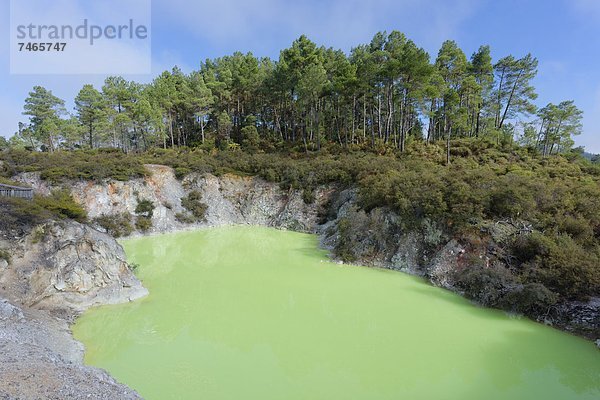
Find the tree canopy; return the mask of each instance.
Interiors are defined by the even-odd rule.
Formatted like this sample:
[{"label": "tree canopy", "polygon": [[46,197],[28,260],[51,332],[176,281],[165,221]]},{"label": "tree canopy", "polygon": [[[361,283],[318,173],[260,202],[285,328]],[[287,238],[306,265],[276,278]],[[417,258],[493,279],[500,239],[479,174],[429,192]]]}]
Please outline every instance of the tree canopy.
[{"label": "tree canopy", "polygon": [[24,113],[30,117],[29,124],[23,124],[14,141],[51,151],[57,148],[117,147],[126,152],[161,147],[195,146],[208,143],[223,149],[251,145],[253,149],[293,146],[304,152],[319,151],[323,143],[332,142],[344,146],[357,145],[377,151],[383,147],[405,150],[407,141],[445,141],[448,151],[452,140],[472,137],[489,138],[499,143],[516,139],[546,155],[569,150],[573,143],[572,136],[580,133],[582,113],[571,101],[563,101],[538,109],[534,102],[537,96],[531,82],[536,75],[538,62],[530,53],[520,58],[510,55],[500,58],[494,64],[490,46],[482,46],[468,58],[455,41],[445,41],[433,61],[427,52],[398,31],[377,33],[369,43],[356,46],[349,53],[319,46],[303,35],[281,52],[278,60],[260,59],[249,53],[236,52],[229,56],[204,60],[197,71],[185,73],[177,67],[162,73],[149,84],[141,84],[116,76],[108,77],[100,90],[85,84],[75,99],[75,121],[65,111],[63,101],[37,85],[26,100]]}]

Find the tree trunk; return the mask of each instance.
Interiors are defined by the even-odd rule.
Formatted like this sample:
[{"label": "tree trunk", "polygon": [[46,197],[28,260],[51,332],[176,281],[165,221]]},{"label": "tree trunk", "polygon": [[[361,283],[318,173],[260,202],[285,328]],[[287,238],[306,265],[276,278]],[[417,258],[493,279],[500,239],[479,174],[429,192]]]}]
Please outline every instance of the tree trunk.
[{"label": "tree trunk", "polygon": [[355,133],[356,127],[355,127],[356,107],[356,96],[357,95],[353,94],[353,100],[352,119],[352,127],[351,138],[351,142],[354,143]]},{"label": "tree trunk", "polygon": [[451,126],[448,130],[446,144],[446,165],[449,166],[450,164],[450,145],[451,133],[452,129]]},{"label": "tree trunk", "polygon": [[89,124],[89,140],[90,148],[93,149],[93,125],[91,121]]},{"label": "tree trunk", "polygon": [[366,95],[367,94],[363,95],[363,143],[366,142],[366,114],[367,110],[366,99]]},{"label": "tree trunk", "polygon": [[173,124],[172,115],[170,111],[169,114],[169,129],[171,141],[171,145],[173,149],[174,147],[174,139],[173,128]]},{"label": "tree trunk", "polygon": [[498,129],[502,128],[502,126],[504,122],[507,115],[507,113],[511,104],[514,93],[519,82],[521,76],[523,72],[523,70],[521,70],[518,75],[516,79],[506,104],[504,112],[499,124]]},{"label": "tree trunk", "polygon": [[479,137],[480,128],[480,124],[481,108],[477,111],[476,119],[475,136],[475,137]]},{"label": "tree trunk", "polygon": [[378,93],[378,109],[377,107],[378,113],[378,117],[377,115],[378,121],[378,138],[381,139],[382,137],[381,117],[381,95],[382,94]]},{"label": "tree trunk", "polygon": [[316,112],[316,137],[317,147],[317,151],[320,151],[321,147],[320,130],[320,101],[317,101]]},{"label": "tree trunk", "polygon": [[501,95],[503,87],[504,77],[505,71],[503,68],[499,83],[497,99],[495,117],[495,128],[498,128],[500,118],[501,106]]}]

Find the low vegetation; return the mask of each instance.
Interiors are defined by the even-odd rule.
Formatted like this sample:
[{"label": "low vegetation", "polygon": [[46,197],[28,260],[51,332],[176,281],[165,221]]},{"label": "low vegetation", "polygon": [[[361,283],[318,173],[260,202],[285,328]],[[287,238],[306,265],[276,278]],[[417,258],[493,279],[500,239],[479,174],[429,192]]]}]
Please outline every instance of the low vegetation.
[{"label": "low vegetation", "polygon": [[202,196],[200,192],[196,191],[191,191],[190,193],[181,199],[181,205],[190,213],[181,213],[177,214],[177,217],[180,222],[188,223],[195,222],[203,222],[207,220],[205,215],[208,208],[208,205],[202,201]]},{"label": "low vegetation", "polygon": [[81,222],[85,222],[87,218],[85,210],[78,204],[74,200],[68,191],[63,189],[54,191],[48,196],[35,195],[32,201],[18,198],[0,197],[0,210],[1,214],[0,223],[0,231],[5,232],[13,232],[19,235],[28,231],[33,227],[49,220],[59,220],[67,218],[73,219]]},{"label": "low vegetation", "polygon": [[101,181],[105,179],[111,179],[123,181],[138,177],[142,177],[145,173],[143,166],[138,159],[129,157],[116,149],[100,149],[84,151],[60,151],[48,153],[33,152],[21,149],[15,149],[3,154],[2,158],[7,162],[0,168],[6,176],[11,176],[17,173],[34,171],[39,172],[42,179],[55,183],[78,179],[85,180]]},{"label": "low vegetation", "polygon": [[145,199],[139,199],[138,197],[138,202],[136,206],[135,213],[137,215],[136,219],[135,226],[139,231],[146,232],[152,227],[152,218],[155,207],[153,203],[149,200]]},{"label": "low vegetation", "polygon": [[146,232],[152,228],[152,222],[151,218],[142,216],[138,216],[136,219],[135,225],[136,229],[137,229],[142,232]]},{"label": "low vegetation", "polygon": [[11,259],[10,254],[7,250],[0,250],[0,260],[3,260],[9,263],[10,263]]},{"label": "low vegetation", "polygon": [[130,235],[134,231],[134,227],[132,224],[132,216],[128,213],[122,213],[120,214],[102,215],[93,219],[92,223],[97,225],[116,238]]},{"label": "low vegetation", "polygon": [[139,199],[138,197],[138,202],[136,206],[135,213],[136,214],[140,216],[148,218],[152,218],[155,207],[153,203],[149,200],[145,199]]}]

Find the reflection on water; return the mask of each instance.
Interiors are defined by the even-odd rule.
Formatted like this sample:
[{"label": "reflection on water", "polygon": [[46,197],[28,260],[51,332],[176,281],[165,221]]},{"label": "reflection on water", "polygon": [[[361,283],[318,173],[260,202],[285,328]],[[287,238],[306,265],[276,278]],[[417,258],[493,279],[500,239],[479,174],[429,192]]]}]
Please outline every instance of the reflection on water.
[{"label": "reflection on water", "polygon": [[474,307],[465,300],[446,291],[429,286],[417,278],[390,271],[330,264],[313,236],[254,227],[229,227],[128,240],[123,242],[130,260],[141,265],[138,274],[150,291],[150,296],[137,302],[91,310],[75,325],[75,335],[86,344],[86,362],[104,368],[149,399],[512,399],[600,399],[600,354],[591,343],[526,320],[508,317],[504,313]]}]

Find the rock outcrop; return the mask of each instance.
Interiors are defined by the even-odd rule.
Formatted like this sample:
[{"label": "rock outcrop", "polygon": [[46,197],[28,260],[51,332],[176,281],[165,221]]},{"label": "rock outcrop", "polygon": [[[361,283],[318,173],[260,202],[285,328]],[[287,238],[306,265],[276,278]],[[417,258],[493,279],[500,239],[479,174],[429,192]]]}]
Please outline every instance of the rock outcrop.
[{"label": "rock outcrop", "polygon": [[586,301],[575,301],[562,303],[551,312],[551,316],[556,322],[560,326],[565,330],[583,336],[593,339],[600,349],[600,297],[593,297]]},{"label": "rock outcrop", "polygon": [[[468,267],[475,260],[485,268],[501,269],[506,267],[501,253],[510,236],[531,233],[531,226],[522,223],[517,226],[503,221],[499,222],[488,221],[481,224],[482,236],[488,235],[489,242],[469,247],[445,234],[443,230],[431,223],[425,223],[418,229],[407,229],[397,215],[389,209],[377,208],[366,212],[357,206],[357,194],[355,190],[344,190],[331,198],[331,207],[326,224],[316,227],[321,239],[321,245],[339,255],[344,260],[358,264],[398,270],[426,278],[434,285],[463,294],[457,279],[461,271]],[[600,339],[600,299],[594,297],[586,301],[564,301],[551,307],[543,313],[531,314],[529,316],[539,321],[592,340]],[[492,289],[486,287],[486,292]]]},{"label": "rock outcrop", "polygon": [[77,314],[94,305],[110,304],[133,300],[146,295],[147,291],[129,269],[123,249],[111,236],[74,221],[54,222],[39,226],[29,235],[16,243],[10,266],[0,270],[0,287],[15,301],[26,306],[46,309],[55,312],[65,312],[69,315]]},{"label": "rock outcrop", "polygon": [[[318,219],[318,212],[331,194],[331,189],[322,187],[315,191],[315,203],[306,205],[299,190],[283,190],[276,185],[255,177],[241,177],[233,175],[216,176],[209,174],[189,174],[181,181],[176,178],[172,168],[159,165],[146,165],[148,176],[128,181],[89,182],[85,181],[73,182],[68,185],[74,197],[86,210],[90,219],[125,213],[136,219],[136,207],[141,200],[150,201],[154,207],[151,220],[152,224],[146,233],[161,233],[199,227],[238,224],[244,224],[268,226],[305,232],[314,232]],[[191,224],[180,222],[176,216],[187,211],[182,205],[181,199],[193,191],[199,192],[203,202],[207,204],[206,221]],[[52,188],[33,173],[20,174],[17,179],[33,186],[38,193],[49,193]]]},{"label": "rock outcrop", "polygon": [[9,243],[2,242],[2,247],[11,249],[10,262],[0,263],[0,399],[139,399],[139,395],[110,377],[105,371],[83,365],[83,346],[72,338],[68,323],[83,310],[95,305],[124,302],[146,295],[147,291],[129,269],[123,249],[111,236],[74,221],[48,222],[37,227],[27,236]]},{"label": "rock outcrop", "polygon": [[189,190],[198,190],[202,195],[202,199],[208,206],[205,225],[212,226],[234,224],[242,224],[268,226],[304,232],[314,232],[318,222],[318,212],[328,200],[332,190],[322,187],[315,191],[315,203],[307,204],[303,200],[301,191],[295,190],[283,190],[276,185],[255,177],[249,178],[230,175],[218,177],[208,174],[202,176],[193,174],[188,176],[183,180],[182,185]]},{"label": "rock outcrop", "polygon": [[[0,248],[10,248],[11,262],[2,259],[0,265],[0,384],[0,398],[37,399],[134,399],[139,397],[135,392],[116,382],[105,371],[83,366],[83,346],[72,338],[67,324],[90,306],[130,301],[148,294],[129,268],[123,249],[112,236],[94,227],[72,221],[55,221],[37,227],[24,237],[0,243]],[[316,203],[305,204],[300,191],[286,191],[261,179],[191,174],[182,181],[177,180],[171,168],[148,164],[148,177],[127,182],[72,182],[67,185],[76,200],[85,207],[90,219],[125,213],[136,219],[136,208],[141,199],[153,203],[152,225],[147,233],[156,233],[200,227],[233,224],[253,224],[309,232],[314,231],[322,208],[332,191],[325,188],[316,190]],[[208,206],[204,221],[187,225],[179,221],[176,214],[187,212],[180,200],[193,191],[197,191]],[[18,179],[33,186],[37,193],[47,195],[55,188],[43,181],[34,173],[24,173]]]}]

